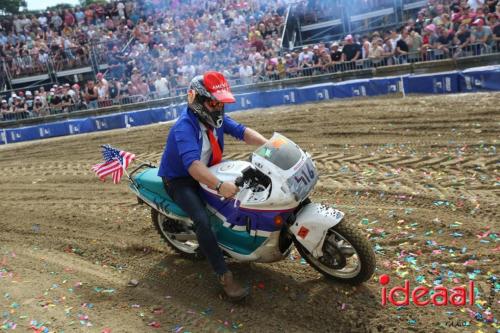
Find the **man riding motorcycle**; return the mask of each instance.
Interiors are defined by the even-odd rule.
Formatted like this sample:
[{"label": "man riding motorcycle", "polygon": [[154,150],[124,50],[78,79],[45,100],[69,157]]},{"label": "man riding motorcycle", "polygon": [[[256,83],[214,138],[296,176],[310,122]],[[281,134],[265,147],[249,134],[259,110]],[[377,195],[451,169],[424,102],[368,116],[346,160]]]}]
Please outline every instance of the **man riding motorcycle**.
[{"label": "man riding motorcycle", "polygon": [[249,295],[249,290],[241,286],[234,278],[232,272],[228,270],[222,252],[219,247],[215,236],[210,227],[209,217],[205,209],[205,203],[200,194],[200,183],[204,184],[216,191],[225,198],[232,198],[238,191],[238,187],[232,182],[222,182],[210,172],[207,166],[215,165],[221,161],[224,147],[224,133],[229,134],[239,140],[243,140],[247,144],[259,146],[267,142],[266,138],[256,131],[236,122],[224,113],[225,103],[234,103],[235,99],[225,78],[220,72],[209,71],[202,75],[197,76],[192,79],[188,92],[188,106],[170,130],[158,173],[162,179],[167,193],[188,215],[194,223],[196,235],[202,253],[207,257],[221,284],[224,291],[231,300],[239,300]]}]

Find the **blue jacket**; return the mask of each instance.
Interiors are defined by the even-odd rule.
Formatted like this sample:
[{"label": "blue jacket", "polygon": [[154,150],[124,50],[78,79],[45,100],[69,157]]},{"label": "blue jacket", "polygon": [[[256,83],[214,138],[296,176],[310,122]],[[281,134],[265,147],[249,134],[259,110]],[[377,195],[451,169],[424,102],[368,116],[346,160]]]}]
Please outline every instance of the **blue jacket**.
[{"label": "blue jacket", "polygon": [[[194,113],[187,107],[170,130],[158,172],[158,176],[165,177],[169,180],[176,178],[189,176],[188,169],[194,161],[201,159],[202,146],[203,144],[201,129],[198,119]],[[223,125],[216,130],[218,140],[222,153],[224,148],[224,132],[240,140],[243,140],[246,127],[238,123],[225,114]]]}]

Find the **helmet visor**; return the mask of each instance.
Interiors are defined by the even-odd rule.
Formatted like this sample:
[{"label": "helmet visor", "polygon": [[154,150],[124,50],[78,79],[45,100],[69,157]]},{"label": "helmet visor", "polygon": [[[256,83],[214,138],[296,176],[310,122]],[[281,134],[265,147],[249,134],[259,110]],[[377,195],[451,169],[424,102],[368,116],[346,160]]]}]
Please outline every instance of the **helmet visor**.
[{"label": "helmet visor", "polygon": [[230,91],[224,90],[217,90],[219,91],[212,92],[212,96],[218,101],[224,103],[234,103],[235,101],[235,99],[233,95]]}]

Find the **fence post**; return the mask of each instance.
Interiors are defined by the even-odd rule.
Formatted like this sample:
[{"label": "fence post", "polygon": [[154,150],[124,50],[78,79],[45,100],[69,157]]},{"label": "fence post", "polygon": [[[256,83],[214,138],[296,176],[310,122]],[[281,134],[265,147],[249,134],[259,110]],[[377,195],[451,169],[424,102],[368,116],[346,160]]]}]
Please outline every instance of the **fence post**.
[{"label": "fence post", "polygon": [[1,136],[4,143],[7,144],[8,142],[7,140],[6,129],[2,129],[2,131]]}]

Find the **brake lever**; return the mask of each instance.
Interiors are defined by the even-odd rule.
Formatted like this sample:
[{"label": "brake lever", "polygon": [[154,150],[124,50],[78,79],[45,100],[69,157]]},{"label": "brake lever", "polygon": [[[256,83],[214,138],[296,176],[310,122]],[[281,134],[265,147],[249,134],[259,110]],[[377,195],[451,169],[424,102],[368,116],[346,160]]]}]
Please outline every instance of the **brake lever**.
[{"label": "brake lever", "polygon": [[238,206],[238,202],[240,202],[240,204],[248,199],[251,194],[250,188],[249,184],[245,183],[242,188],[235,197],[234,208],[237,208]]}]

